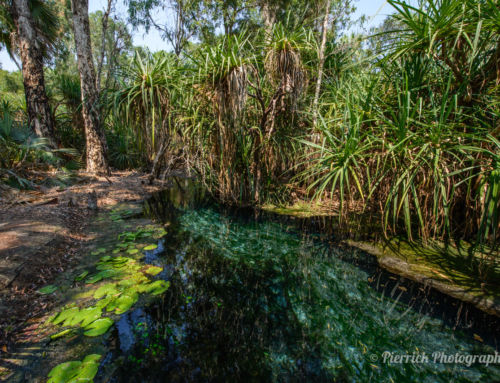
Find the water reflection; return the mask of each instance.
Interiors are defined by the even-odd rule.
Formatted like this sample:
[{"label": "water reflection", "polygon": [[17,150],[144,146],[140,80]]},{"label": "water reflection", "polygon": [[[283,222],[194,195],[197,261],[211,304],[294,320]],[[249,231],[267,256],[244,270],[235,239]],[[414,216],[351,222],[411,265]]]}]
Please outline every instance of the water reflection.
[{"label": "water reflection", "polygon": [[[499,381],[500,373],[496,367],[431,364],[413,365],[409,364],[387,365],[379,359],[385,350],[403,353],[442,351],[448,353],[491,353],[494,349],[473,340],[471,336],[451,328],[436,315],[428,315],[428,310],[436,306],[417,296],[422,287],[402,284],[400,280],[381,273],[374,274],[374,265],[358,255],[340,250],[326,240],[332,234],[317,233],[309,227],[308,231],[298,230],[299,226],[250,211],[235,210],[218,206],[187,184],[183,191],[171,190],[150,202],[146,210],[169,225],[162,251],[147,255],[146,261],[165,266],[162,278],[171,280],[171,287],[160,301],[143,310],[137,310],[123,317],[118,326],[120,345],[116,351],[119,368],[114,381],[183,381],[309,381],[313,382],[332,381],[385,381],[438,382]],[[451,306],[441,311],[457,310]],[[489,333],[493,340],[498,335]]]}]

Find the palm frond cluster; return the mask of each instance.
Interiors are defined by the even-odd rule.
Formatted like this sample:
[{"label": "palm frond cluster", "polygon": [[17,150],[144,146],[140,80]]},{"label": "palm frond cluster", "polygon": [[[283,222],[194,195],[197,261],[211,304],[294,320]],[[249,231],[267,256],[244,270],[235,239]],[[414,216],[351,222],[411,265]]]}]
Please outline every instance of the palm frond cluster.
[{"label": "palm frond cluster", "polygon": [[[328,30],[322,83],[318,103],[314,102],[320,57],[317,27],[305,27],[276,20],[272,29],[239,27],[237,31],[191,45],[179,56],[164,52],[152,54],[139,51],[114,76],[115,87],[102,92],[101,103],[114,166],[122,168],[141,167],[162,178],[178,168],[194,173],[225,202],[244,205],[268,203],[286,204],[296,197],[332,203],[338,210],[339,222],[357,230],[389,236],[404,234],[410,239],[470,239],[481,245],[497,246],[500,233],[500,97],[500,11],[495,0],[427,0],[415,4],[401,0],[389,0],[395,11],[381,28],[368,36],[338,36],[334,30]],[[54,109],[59,121],[59,133],[68,137],[64,142],[78,142],[69,132],[80,130],[78,84],[72,76],[52,76]]]}]

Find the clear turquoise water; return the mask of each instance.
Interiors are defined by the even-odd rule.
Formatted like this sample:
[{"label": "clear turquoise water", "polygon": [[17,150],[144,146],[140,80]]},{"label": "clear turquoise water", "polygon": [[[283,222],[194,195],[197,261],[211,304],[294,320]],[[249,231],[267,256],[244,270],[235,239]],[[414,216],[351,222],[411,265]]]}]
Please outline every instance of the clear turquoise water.
[{"label": "clear turquoise water", "polygon": [[[436,316],[425,315],[422,297],[416,300],[392,279],[373,272],[373,268],[364,265],[363,256],[348,253],[331,245],[318,233],[305,234],[292,224],[268,219],[256,219],[249,213],[228,213],[217,207],[191,207],[187,204],[176,210],[169,199],[163,209],[156,208],[170,224],[161,254],[150,254],[145,258],[148,262],[165,266],[165,271],[159,276],[171,281],[171,287],[161,302],[143,311],[136,311],[124,316],[118,327],[133,329],[121,332],[123,361],[119,381],[221,381],[402,382],[500,382],[500,365],[494,366],[432,363],[432,353],[437,352],[448,354],[492,354],[495,349],[473,339],[470,333],[452,329]],[[383,361],[384,351],[400,354],[426,354],[431,362],[420,364],[391,364]]]}]

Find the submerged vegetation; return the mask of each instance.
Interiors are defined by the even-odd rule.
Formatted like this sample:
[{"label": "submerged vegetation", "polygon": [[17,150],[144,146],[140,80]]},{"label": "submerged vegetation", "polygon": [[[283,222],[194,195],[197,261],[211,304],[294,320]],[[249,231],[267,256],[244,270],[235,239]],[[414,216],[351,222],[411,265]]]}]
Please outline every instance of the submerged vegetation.
[{"label": "submerged vegetation", "polygon": [[[500,266],[500,9],[496,0],[388,0],[390,12],[381,25],[368,30],[364,20],[353,20],[354,8],[351,0],[124,1],[108,0],[106,9],[88,14],[89,1],[2,0],[0,4],[0,47],[6,49],[20,70],[11,72],[0,70],[0,193],[13,189],[34,190],[49,186],[67,186],[79,171],[106,177],[114,170],[138,170],[149,175],[150,184],[180,174],[194,177],[221,202],[229,206],[248,207],[304,216],[334,216],[336,239],[384,240],[386,244],[403,243],[409,248],[440,249],[427,256],[431,273],[448,268],[474,281],[475,290],[496,291]],[[107,333],[144,296],[170,294],[169,282],[159,277],[164,268],[142,263],[144,253],[155,251],[158,244],[147,239],[166,234],[148,226],[122,232],[114,248],[99,248],[89,255],[100,259],[74,276],[74,284],[87,288],[78,304],[69,303],[45,323],[54,330],[50,340],[56,342],[71,336],[99,337]],[[92,353],[83,360],[62,363],[51,371],[49,382],[93,380],[102,356]],[[172,48],[156,51],[133,45],[132,34],[139,28],[156,28]],[[283,275],[265,268],[292,264],[286,257],[278,266],[271,260],[256,271],[249,250],[236,265],[280,279]],[[310,267],[322,275],[311,282],[308,275],[299,276],[312,285],[328,280],[336,287],[326,261],[314,259]],[[328,378],[339,365],[352,377],[343,348],[328,341],[320,347],[334,347],[340,359],[331,362]],[[231,233],[232,247],[216,246],[217,254],[250,246],[250,239]],[[235,264],[210,265],[210,261],[186,253],[187,261],[222,269],[232,279]],[[190,218],[210,239],[220,223],[207,212],[211,224],[203,227],[204,217]],[[362,352],[358,368],[366,378],[377,375]],[[37,290],[40,295],[63,294],[59,287],[49,284]],[[306,313],[296,311],[293,319],[299,327],[309,326]],[[159,11],[169,9],[173,25],[156,21]],[[128,214],[112,210],[109,220],[120,224]],[[304,295],[285,304],[300,307],[308,299]],[[326,293],[317,285],[317,300],[326,303]],[[162,344],[147,349],[158,353],[168,348]],[[302,257],[302,243],[289,247]],[[412,252],[414,263],[425,263]],[[389,344],[394,339],[380,329]],[[416,369],[415,378],[428,373]],[[184,303],[190,308],[193,293]],[[274,231],[291,241],[279,228]],[[348,343],[364,334],[356,333]],[[116,10],[122,6],[127,16]]]}]

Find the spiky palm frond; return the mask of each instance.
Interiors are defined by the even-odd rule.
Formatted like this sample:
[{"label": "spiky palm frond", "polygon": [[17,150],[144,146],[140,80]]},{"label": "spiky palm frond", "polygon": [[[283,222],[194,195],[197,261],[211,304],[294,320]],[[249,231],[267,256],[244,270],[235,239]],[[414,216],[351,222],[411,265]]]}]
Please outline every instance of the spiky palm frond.
[{"label": "spiky palm frond", "polygon": [[238,120],[242,113],[246,103],[247,97],[247,79],[252,65],[253,57],[249,53],[251,49],[248,38],[243,31],[239,34],[226,37],[220,42],[213,46],[204,46],[199,54],[197,61],[200,79],[205,83],[209,84],[216,97],[220,113],[223,118],[228,118],[233,122]]},{"label": "spiky palm frond", "polygon": [[[43,48],[43,53],[46,58],[52,52],[55,43],[59,35],[60,25],[59,17],[55,8],[54,3],[40,0],[28,0],[33,22],[33,26],[36,32],[36,36],[38,40],[39,46]],[[4,5],[0,7],[0,46],[4,46],[12,58],[17,54],[16,37],[17,32],[12,13],[12,0],[4,0]]]},{"label": "spiky palm frond", "polygon": [[297,101],[302,95],[307,84],[307,78],[306,71],[301,56],[301,50],[306,49],[309,45],[306,31],[303,27],[293,32],[289,33],[283,24],[278,23],[274,25],[271,37],[267,44],[267,52],[264,63],[269,78],[275,87],[279,87],[289,97],[288,107],[294,109]]}]

